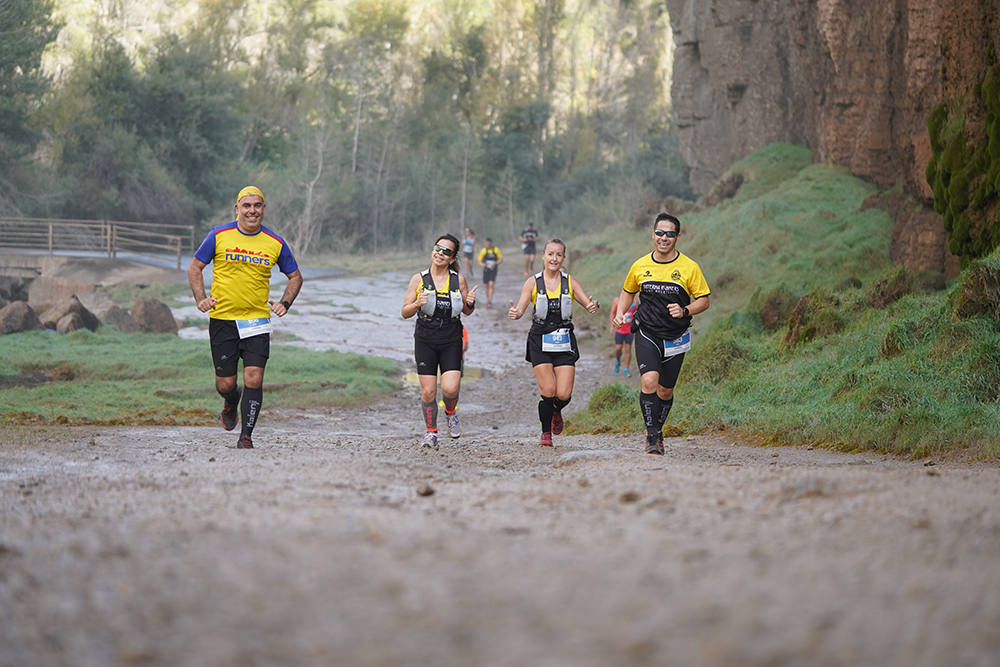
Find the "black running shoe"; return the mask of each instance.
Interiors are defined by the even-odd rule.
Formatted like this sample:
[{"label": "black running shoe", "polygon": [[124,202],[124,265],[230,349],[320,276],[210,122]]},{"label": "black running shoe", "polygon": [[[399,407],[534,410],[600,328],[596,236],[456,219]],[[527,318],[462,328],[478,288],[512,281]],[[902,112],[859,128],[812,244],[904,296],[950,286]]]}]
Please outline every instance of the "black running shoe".
[{"label": "black running shoe", "polygon": [[654,436],[650,435],[647,435],[647,442],[645,450],[646,454],[664,455],[664,450],[662,436],[659,434]]},{"label": "black running shoe", "polygon": [[225,402],[220,416],[222,424],[225,430],[230,431],[234,429],[238,422],[238,404],[231,405],[227,402]]},{"label": "black running shoe", "polygon": [[254,448],[252,440],[250,436],[241,436],[237,444],[237,449],[249,449]]}]

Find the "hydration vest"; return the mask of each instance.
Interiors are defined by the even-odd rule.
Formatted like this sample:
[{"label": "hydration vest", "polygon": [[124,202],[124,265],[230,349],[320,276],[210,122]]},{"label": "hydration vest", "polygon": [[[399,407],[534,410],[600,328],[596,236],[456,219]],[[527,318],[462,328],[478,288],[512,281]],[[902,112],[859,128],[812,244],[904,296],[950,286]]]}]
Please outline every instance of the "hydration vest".
[{"label": "hydration vest", "polygon": [[[429,319],[434,317],[436,312],[438,303],[436,287],[428,269],[421,273],[423,289],[433,295],[418,311],[418,318],[423,319]],[[463,301],[459,286],[459,280],[458,273],[453,270],[449,270],[449,285],[448,289],[450,300],[450,318],[456,319],[460,317],[463,309]]]},{"label": "hydration vest", "polygon": [[[536,289],[536,296],[533,320],[539,325],[546,322],[549,310],[549,300],[544,281],[543,272],[535,273]],[[560,289],[560,310],[561,324],[569,323],[572,318],[572,297],[570,293],[570,282],[568,274],[561,270],[560,275],[561,284]]]}]

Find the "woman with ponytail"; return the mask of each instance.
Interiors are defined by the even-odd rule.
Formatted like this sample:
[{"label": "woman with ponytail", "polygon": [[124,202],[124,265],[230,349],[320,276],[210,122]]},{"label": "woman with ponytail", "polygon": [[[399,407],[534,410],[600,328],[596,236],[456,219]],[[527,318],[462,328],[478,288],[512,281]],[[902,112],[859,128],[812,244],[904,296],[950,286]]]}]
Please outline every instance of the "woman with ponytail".
[{"label": "woman with ponytail", "polygon": [[440,386],[450,436],[455,439],[461,435],[460,422],[456,411],[462,370],[462,325],[460,315],[474,312],[478,286],[470,290],[464,276],[460,273],[458,256],[459,240],[451,234],[443,234],[437,238],[433,246],[428,269],[413,275],[409,282],[401,313],[403,318],[417,317],[414,336],[416,364],[421,393],[421,407],[426,430],[422,443],[425,448],[438,449],[437,421],[438,411],[438,373],[440,369]]},{"label": "woman with ponytail", "polygon": [[572,315],[572,301],[576,301],[590,313],[596,312],[599,306],[598,302],[587,295],[577,280],[562,270],[566,252],[565,244],[559,239],[552,239],[545,246],[542,258],[543,270],[525,279],[517,305],[512,303],[507,317],[513,320],[520,319],[531,303],[535,307],[526,345],[526,360],[532,363],[540,394],[538,412],[542,431],[539,444],[543,446],[553,446],[552,436],[560,434],[563,429],[562,409],[570,403],[575,377],[575,364],[579,357],[579,350],[573,330]]}]

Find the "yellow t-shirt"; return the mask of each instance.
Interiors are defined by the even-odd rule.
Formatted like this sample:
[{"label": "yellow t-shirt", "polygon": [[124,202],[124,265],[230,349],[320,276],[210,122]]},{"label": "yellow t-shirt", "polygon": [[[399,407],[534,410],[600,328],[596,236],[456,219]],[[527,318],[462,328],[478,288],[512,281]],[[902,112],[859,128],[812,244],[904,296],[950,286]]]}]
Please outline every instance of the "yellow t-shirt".
[{"label": "yellow t-shirt", "polygon": [[640,301],[633,323],[633,332],[638,328],[664,338],[674,339],[683,334],[690,324],[690,318],[675,318],[669,315],[667,307],[671,302],[687,307],[694,299],[711,294],[710,290],[698,264],[679,251],[677,257],[669,262],[658,262],[651,253],[636,260],[630,268],[622,288],[627,292],[639,295]]},{"label": "yellow t-shirt", "polygon": [[270,316],[268,301],[271,272],[276,265],[285,276],[299,269],[289,247],[281,237],[263,226],[256,234],[250,235],[243,233],[234,221],[212,229],[193,256],[206,264],[213,263],[211,291],[210,295],[218,301],[210,313],[211,318],[226,320],[265,318]]},{"label": "yellow t-shirt", "polygon": [[484,247],[480,251],[478,257],[478,261],[485,264],[488,269],[496,268],[497,265],[502,258],[502,254],[499,248],[495,247],[489,248]]}]

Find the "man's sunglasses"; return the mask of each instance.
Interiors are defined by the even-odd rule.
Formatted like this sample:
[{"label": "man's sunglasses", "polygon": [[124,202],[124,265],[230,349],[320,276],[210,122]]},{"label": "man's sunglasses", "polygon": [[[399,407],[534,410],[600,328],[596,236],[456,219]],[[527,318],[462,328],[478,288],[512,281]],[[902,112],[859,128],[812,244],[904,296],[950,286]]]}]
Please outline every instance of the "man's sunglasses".
[{"label": "man's sunglasses", "polygon": [[668,238],[674,238],[678,236],[678,232],[673,230],[667,230],[657,229],[653,231],[657,237],[661,237],[665,236]]},{"label": "man's sunglasses", "polygon": [[454,256],[456,252],[455,250],[435,244],[433,250],[442,254],[449,257]]}]

